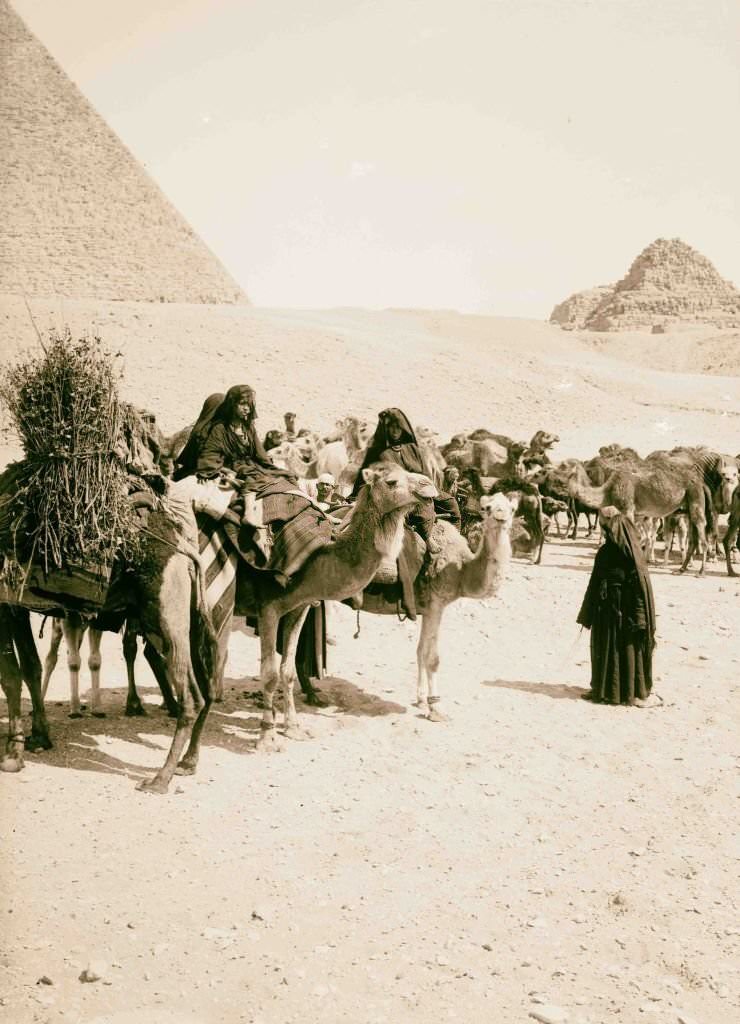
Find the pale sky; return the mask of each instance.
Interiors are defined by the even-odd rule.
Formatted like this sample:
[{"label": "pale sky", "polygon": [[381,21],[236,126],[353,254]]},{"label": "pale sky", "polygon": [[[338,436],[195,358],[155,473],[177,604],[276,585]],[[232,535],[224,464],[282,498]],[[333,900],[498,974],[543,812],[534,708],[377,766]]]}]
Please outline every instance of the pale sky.
[{"label": "pale sky", "polygon": [[554,304],[577,290],[618,280],[641,249],[657,237],[680,237],[712,260],[721,275],[740,285],[740,5],[738,0],[10,0],[18,12],[259,306],[418,306],[547,319]]}]

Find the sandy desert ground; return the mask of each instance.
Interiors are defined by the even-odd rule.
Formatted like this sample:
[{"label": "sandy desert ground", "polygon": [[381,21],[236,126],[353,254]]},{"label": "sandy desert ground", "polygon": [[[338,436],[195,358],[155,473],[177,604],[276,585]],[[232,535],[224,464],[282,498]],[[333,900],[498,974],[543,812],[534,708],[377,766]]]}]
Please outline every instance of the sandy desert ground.
[{"label": "sandy desert ground", "polygon": [[[255,753],[257,644],[239,632],[231,637],[226,701],[214,709],[205,732],[200,770],[162,798],[137,793],[134,783],[161,763],[172,732],[145,666],[138,671],[150,716],[129,721],[122,716],[125,676],[118,637],[104,639],[105,718],[68,719],[66,673],[60,663],[49,695],[55,750],[30,756],[22,775],[0,777],[3,806],[1,1024],[206,1024],[515,1022],[537,1019],[582,1024],[725,1024],[740,1011],[740,931],[737,822],[740,584],[715,563],[703,579],[653,570],[659,629],[656,668],[663,708],[644,710],[593,706],[578,699],[588,682],[588,640],[574,622],[594,553],[592,540],[548,542],[541,567],[516,559],[497,599],[454,605],[443,623],[440,681],[448,723],[431,725],[415,712],[415,626],[362,615],[360,637],[350,609],[336,611],[324,710],[301,709],[315,738],[266,757]],[[740,353],[735,338],[709,333],[612,339],[567,333],[546,324],[435,312],[291,311],[35,300],[31,307],[42,330],[51,322],[96,330],[125,356],[125,393],[157,411],[167,431],[191,420],[205,394],[242,381],[256,386],[263,431],[291,407],[303,423],[324,431],[343,413],[371,414],[392,403],[443,436],[480,425],[525,438],[541,427],[560,434],[556,456],[590,456],[605,442],[631,444],[642,453],[680,443],[705,443],[734,454],[740,449]],[[6,360],[35,339],[22,299],[0,304],[0,344]],[[78,980],[89,967],[100,980]]]}]

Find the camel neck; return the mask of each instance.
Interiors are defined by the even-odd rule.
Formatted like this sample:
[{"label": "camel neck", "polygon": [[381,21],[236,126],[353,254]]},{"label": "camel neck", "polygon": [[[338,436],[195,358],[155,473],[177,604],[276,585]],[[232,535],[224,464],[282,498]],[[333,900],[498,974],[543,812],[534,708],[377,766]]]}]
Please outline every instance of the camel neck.
[{"label": "camel neck", "polygon": [[492,596],[500,585],[511,558],[511,545],[509,531],[495,519],[491,518],[484,523],[483,534],[479,548],[473,558],[465,564],[463,569],[461,595],[466,597],[482,599]]}]

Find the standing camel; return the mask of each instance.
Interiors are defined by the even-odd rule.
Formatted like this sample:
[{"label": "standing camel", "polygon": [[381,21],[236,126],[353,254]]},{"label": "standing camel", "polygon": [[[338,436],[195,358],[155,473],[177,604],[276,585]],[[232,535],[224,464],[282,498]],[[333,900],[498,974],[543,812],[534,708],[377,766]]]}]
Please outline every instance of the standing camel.
[{"label": "standing camel", "polygon": [[[707,542],[707,524],[712,528],[715,520],[711,494],[698,467],[687,461],[667,457],[648,461],[633,469],[618,469],[600,486],[588,485],[579,480],[578,467],[569,467],[566,472],[566,484],[570,495],[590,507],[599,508],[609,505],[615,505],[634,522],[637,515],[659,517],[667,516],[680,508],[687,510],[695,542],[702,559],[699,575],[705,570]],[[688,554],[679,572],[684,572],[688,566],[692,549],[690,545]]]},{"label": "standing camel", "polygon": [[[333,541],[313,554],[284,590],[270,580],[258,583],[257,598],[261,652],[261,676],[264,704],[259,747],[263,749],[278,747],[273,699],[279,681],[282,685],[286,736],[293,738],[301,738],[294,700],[294,687],[297,682],[295,656],[300,629],[311,604],[323,600],[343,600],[361,593],[374,577],[383,561],[397,559],[402,546],[405,514],[421,499],[435,497],[437,490],[427,477],[406,471],[393,464],[373,466],[362,471],[365,482],[347,524]],[[283,652],[279,672],[276,660],[277,630],[283,619]]]},{"label": "standing camel", "polygon": [[[417,706],[429,721],[440,722],[448,720],[438,707],[440,699],[436,680],[439,667],[439,636],[442,617],[446,608],[460,598],[484,600],[496,594],[506,574],[511,558],[511,533],[513,514],[511,502],[503,493],[483,497],[481,538],[474,553],[454,526],[442,520],[436,521],[430,540],[431,559],[426,571],[418,576],[414,585],[416,608],[421,623],[417,648]],[[366,594],[361,608],[371,614],[397,614],[396,604],[376,595]]]},{"label": "standing camel", "polygon": [[417,705],[431,722],[446,720],[437,707],[440,699],[435,679],[439,666],[438,644],[441,621],[445,609],[458,598],[486,599],[494,596],[502,583],[511,558],[510,534],[513,516],[512,505],[504,494],[498,493],[486,499],[482,507],[484,515],[481,541],[474,555],[454,527],[443,521],[436,522],[432,539],[440,548],[439,555],[433,557],[428,573],[419,579],[415,587],[417,607],[421,622],[417,653]]},{"label": "standing camel", "polygon": [[[142,540],[142,551],[135,567],[129,567],[124,586],[113,588],[117,606],[102,610],[135,613],[143,635],[161,652],[165,675],[177,698],[178,714],[174,737],[164,765],[153,778],[139,783],[138,790],[165,793],[189,736],[191,740],[182,762],[184,774],[196,760],[199,738],[213,697],[212,678],[217,665],[218,647],[204,599],[204,589],[197,557],[181,533],[180,524],[163,512],[152,512]],[[20,719],[21,684],[24,678],[30,689],[33,708],[33,733],[25,745],[30,749],[50,748],[41,689],[41,667],[32,637],[26,604],[34,609],[58,614],[60,610],[31,595],[12,593],[5,588],[0,609],[0,677],[9,707],[10,726],[3,771],[20,771],[23,766],[23,734]]]}]

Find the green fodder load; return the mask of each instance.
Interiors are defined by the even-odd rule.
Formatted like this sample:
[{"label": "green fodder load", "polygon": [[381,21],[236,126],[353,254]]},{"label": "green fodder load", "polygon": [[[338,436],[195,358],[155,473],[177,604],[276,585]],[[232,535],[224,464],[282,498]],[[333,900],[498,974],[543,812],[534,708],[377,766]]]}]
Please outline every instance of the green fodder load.
[{"label": "green fodder load", "polygon": [[116,554],[132,555],[136,540],[135,512],[127,499],[126,450],[126,427],[133,410],[118,397],[118,374],[113,357],[103,349],[99,338],[73,339],[68,328],[62,333],[52,332],[40,355],[34,355],[5,370],[0,377],[0,399],[6,407],[25,450],[25,458],[12,466],[0,479],[0,550],[20,565],[37,564],[45,573],[75,565],[110,566]]}]

